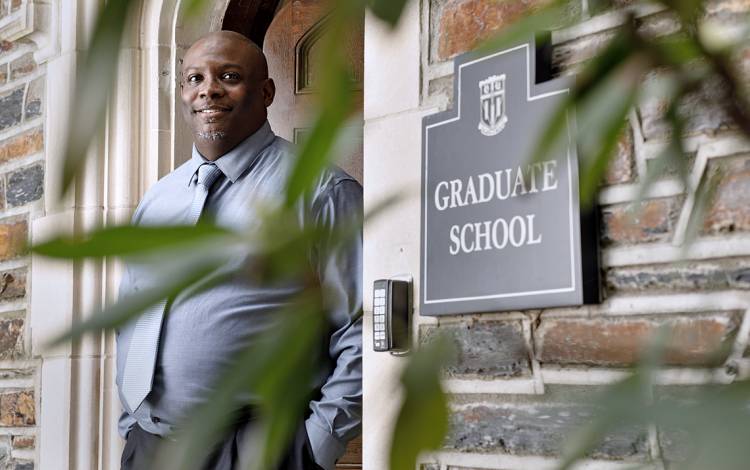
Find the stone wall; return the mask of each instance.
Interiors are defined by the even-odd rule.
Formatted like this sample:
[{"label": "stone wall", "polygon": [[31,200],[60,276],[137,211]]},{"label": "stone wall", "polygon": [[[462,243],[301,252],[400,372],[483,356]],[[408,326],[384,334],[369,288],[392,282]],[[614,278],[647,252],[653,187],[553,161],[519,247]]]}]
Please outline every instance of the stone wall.
[{"label": "stone wall", "polygon": [[[3,30],[0,34],[0,469],[34,469],[37,416],[36,390],[38,365],[31,355],[30,330],[28,326],[28,293],[27,274],[30,260],[24,254],[31,220],[42,213],[45,166],[44,102],[45,80],[45,66],[38,64],[35,56],[38,46],[25,36]],[[0,24],[11,25],[27,21],[25,9],[29,2],[18,0],[0,0]]]},{"label": "stone wall", "polygon": [[[590,400],[604,386],[620,379],[637,360],[650,336],[660,325],[671,325],[673,332],[659,376],[660,384],[680,390],[684,385],[727,381],[746,376],[750,297],[750,144],[738,137],[725,115],[711,103],[709,88],[682,107],[687,121],[690,176],[696,182],[719,170],[721,179],[699,236],[687,253],[687,261],[679,261],[692,202],[671,174],[661,178],[643,201],[636,203],[640,178],[670,137],[660,118],[664,103],[644,102],[630,114],[628,133],[623,136],[600,193],[603,304],[582,307],[416,319],[421,342],[439,330],[453,332],[459,347],[459,362],[446,370],[446,386],[452,398],[451,430],[442,451],[424,461],[423,469],[437,470],[480,468],[539,468],[552,464],[568,431],[591,416]],[[468,50],[495,31],[547,3],[543,0],[424,0],[421,13],[421,108],[443,110],[453,105],[453,57]],[[577,19],[575,27],[552,33],[554,64],[561,74],[570,74],[600,49],[622,21],[622,12],[636,2],[624,0],[572,0],[567,13]],[[652,462],[657,466],[680,458],[679,441],[661,430],[631,428],[606,436],[589,458],[599,462],[590,468],[617,468],[628,463]],[[707,13],[727,23],[741,21],[750,9],[750,0],[712,1]],[[666,32],[675,29],[672,21],[655,6],[635,9],[645,30]]]}]

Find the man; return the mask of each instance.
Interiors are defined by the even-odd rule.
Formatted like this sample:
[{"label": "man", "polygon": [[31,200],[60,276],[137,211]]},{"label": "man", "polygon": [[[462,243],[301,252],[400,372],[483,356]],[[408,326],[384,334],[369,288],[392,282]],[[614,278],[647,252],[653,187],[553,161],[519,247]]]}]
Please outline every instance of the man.
[{"label": "man", "polygon": [[[256,45],[238,33],[220,31],[201,38],[184,55],[180,85],[183,116],[192,131],[194,142],[192,158],[155,184],[145,195],[132,217],[135,225],[192,224],[209,213],[218,225],[244,229],[256,220],[255,207],[282,202],[284,184],[295,159],[291,144],[273,134],[266,118],[275,93],[274,82],[269,79],[265,57]],[[119,422],[119,432],[127,441],[122,457],[122,469],[147,469],[149,456],[161,438],[172,433],[197,405],[206,401],[223,367],[269,328],[280,308],[303,286],[262,286],[239,273],[203,291],[181,293],[167,305],[159,303],[117,333],[117,385],[124,411]],[[316,247],[307,261],[329,293],[331,335],[323,349],[327,353],[311,391],[315,395],[280,468],[284,470],[333,469],[336,459],[343,453],[346,443],[358,433],[361,419],[361,232],[357,241],[335,251],[324,246]],[[298,202],[300,225],[316,223],[328,228],[361,215],[362,187],[341,169],[333,168],[323,173],[308,199]],[[240,420],[231,433],[215,449],[207,449],[206,469],[233,470],[238,467],[238,445],[249,424]],[[128,264],[120,287],[121,297],[148,287],[149,270]],[[226,269],[239,269],[243,259]]]}]

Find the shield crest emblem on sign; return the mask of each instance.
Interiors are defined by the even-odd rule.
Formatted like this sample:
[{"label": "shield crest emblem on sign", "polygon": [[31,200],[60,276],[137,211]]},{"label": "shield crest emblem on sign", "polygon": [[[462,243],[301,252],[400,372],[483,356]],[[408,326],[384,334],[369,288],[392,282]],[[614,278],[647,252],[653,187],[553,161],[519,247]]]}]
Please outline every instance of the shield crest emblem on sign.
[{"label": "shield crest emblem on sign", "polygon": [[493,75],[479,82],[480,96],[480,117],[478,128],[481,133],[486,136],[494,136],[501,132],[504,128],[508,120],[505,107],[505,81],[506,77],[504,73],[503,75]]}]

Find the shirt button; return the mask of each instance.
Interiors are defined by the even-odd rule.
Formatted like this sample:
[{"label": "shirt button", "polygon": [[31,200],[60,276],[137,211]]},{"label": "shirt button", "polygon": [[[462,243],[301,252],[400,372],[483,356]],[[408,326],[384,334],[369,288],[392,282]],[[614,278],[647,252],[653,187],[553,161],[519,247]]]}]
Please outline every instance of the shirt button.
[{"label": "shirt button", "polygon": [[151,418],[151,419],[153,423],[158,423],[160,422],[160,418],[155,416]]}]

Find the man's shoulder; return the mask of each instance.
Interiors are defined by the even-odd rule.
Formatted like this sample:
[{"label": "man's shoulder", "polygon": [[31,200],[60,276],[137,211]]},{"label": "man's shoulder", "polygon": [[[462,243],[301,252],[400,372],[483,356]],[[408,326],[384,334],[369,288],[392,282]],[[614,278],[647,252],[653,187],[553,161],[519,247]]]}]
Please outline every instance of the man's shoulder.
[{"label": "man's shoulder", "polygon": [[190,160],[189,160],[161,178],[148,188],[141,199],[131,222],[140,223],[144,216],[144,212],[149,212],[164,206],[170,206],[173,199],[178,199],[185,198],[183,192],[187,190],[190,177],[190,173],[192,168]]},{"label": "man's shoulder", "polygon": [[[339,186],[343,186],[361,191],[361,185],[355,178],[337,165],[331,163],[322,170],[315,184],[313,193],[318,197],[327,196]],[[297,162],[297,160],[301,155],[301,147],[277,135],[267,149],[271,151],[264,155],[268,165],[277,164],[284,168],[285,175],[292,171]]]},{"label": "man's shoulder", "polygon": [[340,196],[348,197],[351,195],[361,194],[362,190],[361,184],[351,175],[337,165],[331,164],[323,171],[318,181],[318,185],[316,193],[320,197],[333,196]]},{"label": "man's shoulder", "polygon": [[338,166],[331,165],[322,172],[314,193],[313,210],[316,220],[325,224],[336,223],[340,219],[344,219],[361,216],[363,201],[362,186],[356,179]]},{"label": "man's shoulder", "polygon": [[299,149],[297,145],[293,143],[278,135],[274,135],[274,137],[269,146],[277,151],[293,155],[297,153]]},{"label": "man's shoulder", "polygon": [[194,169],[195,165],[193,164],[192,160],[188,160],[161,178],[149,188],[146,194],[153,193],[157,193],[161,191],[166,190],[178,185],[188,186],[191,173]]}]

